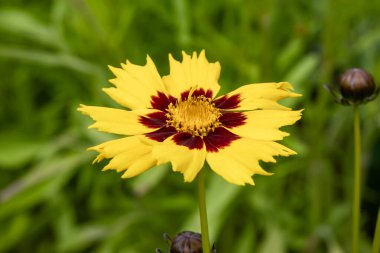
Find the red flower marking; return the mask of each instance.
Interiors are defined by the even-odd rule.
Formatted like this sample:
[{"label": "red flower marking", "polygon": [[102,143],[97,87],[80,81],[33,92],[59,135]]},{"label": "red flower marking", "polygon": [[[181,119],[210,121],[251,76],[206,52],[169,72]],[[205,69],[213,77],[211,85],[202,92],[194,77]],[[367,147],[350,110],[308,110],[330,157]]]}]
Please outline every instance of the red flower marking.
[{"label": "red flower marking", "polygon": [[165,140],[169,137],[177,133],[176,129],[173,127],[163,127],[153,132],[145,134],[145,136],[151,139],[159,142],[163,142]]},{"label": "red flower marking", "polygon": [[153,112],[155,113],[151,113],[145,116],[140,116],[139,121],[142,124],[150,128],[161,128],[161,127],[166,125],[166,117],[164,112]]},{"label": "red flower marking", "polygon": [[243,125],[247,122],[244,121],[248,118],[242,113],[240,112],[225,112],[219,117],[219,121],[223,124],[222,125],[228,128],[231,128]]},{"label": "red flower marking", "polygon": [[219,108],[220,109],[234,109],[238,108],[239,104],[241,101],[240,94],[236,94],[229,97],[226,95],[223,96],[219,98],[214,101],[215,107]]},{"label": "red flower marking", "polygon": [[169,104],[171,103],[175,104],[177,100],[174,97],[170,96],[169,97],[165,94],[161,92],[157,92],[157,95],[151,97],[151,102],[152,108],[164,111],[168,108]]},{"label": "red flower marking", "polygon": [[173,136],[173,141],[177,144],[183,146],[185,146],[192,150],[193,149],[202,149],[203,147],[203,141],[201,137],[199,136],[192,136],[191,134],[187,133],[177,133],[177,134]]},{"label": "red flower marking", "polygon": [[240,137],[239,136],[232,133],[226,129],[222,127],[217,127],[214,132],[210,132],[208,135],[203,138],[204,143],[205,143],[207,151],[210,152],[217,152],[218,150],[230,145],[234,140],[240,139]]}]

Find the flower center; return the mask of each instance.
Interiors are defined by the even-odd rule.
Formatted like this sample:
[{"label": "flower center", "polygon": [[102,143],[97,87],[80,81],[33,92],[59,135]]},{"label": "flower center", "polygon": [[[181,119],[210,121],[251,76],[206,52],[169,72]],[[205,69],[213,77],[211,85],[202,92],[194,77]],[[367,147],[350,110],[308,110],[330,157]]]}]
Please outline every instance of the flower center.
[{"label": "flower center", "polygon": [[182,132],[190,133],[194,136],[206,136],[210,131],[214,131],[217,127],[221,125],[218,118],[222,115],[218,109],[211,103],[211,99],[202,95],[195,97],[189,96],[186,101],[181,99],[175,103],[177,104],[170,103],[169,107],[168,107],[166,116],[167,118],[166,122],[167,126],[175,127],[177,131]]}]

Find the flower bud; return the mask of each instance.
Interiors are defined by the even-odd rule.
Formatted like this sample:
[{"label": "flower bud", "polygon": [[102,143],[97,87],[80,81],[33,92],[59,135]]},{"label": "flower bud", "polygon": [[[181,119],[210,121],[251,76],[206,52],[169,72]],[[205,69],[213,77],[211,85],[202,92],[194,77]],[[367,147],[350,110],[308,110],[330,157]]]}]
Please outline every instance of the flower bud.
[{"label": "flower bud", "polygon": [[332,85],[324,84],[324,88],[332,95],[337,102],[343,105],[357,105],[368,102],[375,99],[380,91],[380,87],[376,87],[374,80],[370,73],[362,69],[356,68],[346,70],[340,79],[339,85]]},{"label": "flower bud", "polygon": [[173,238],[170,250],[170,253],[203,253],[202,247],[202,243],[201,234],[188,231],[185,231],[178,234]]},{"label": "flower bud", "polygon": [[375,83],[373,78],[370,73],[362,69],[357,68],[353,68],[348,70],[341,76],[340,83],[340,90],[343,98],[349,101],[354,104],[365,102],[374,95],[375,91]]},{"label": "flower bud", "polygon": [[[202,244],[201,234],[192,232],[190,231],[185,231],[176,235],[173,240],[170,238],[168,234],[164,233],[163,236],[164,240],[167,241],[170,247],[170,253],[203,253]],[[216,249],[215,245],[213,245],[211,251],[211,253],[216,253]],[[158,248],[156,248],[155,251],[157,253],[164,253]]]}]

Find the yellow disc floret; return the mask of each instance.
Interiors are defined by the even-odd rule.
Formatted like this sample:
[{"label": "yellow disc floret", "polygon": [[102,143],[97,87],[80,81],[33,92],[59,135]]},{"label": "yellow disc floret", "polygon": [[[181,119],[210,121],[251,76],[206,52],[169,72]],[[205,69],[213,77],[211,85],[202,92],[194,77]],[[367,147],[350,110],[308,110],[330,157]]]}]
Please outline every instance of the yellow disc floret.
[{"label": "yellow disc floret", "polygon": [[182,132],[190,133],[194,136],[207,136],[208,133],[213,131],[222,124],[219,121],[219,117],[222,115],[218,108],[215,107],[210,98],[208,98],[202,95],[201,96],[193,97],[191,95],[185,100],[180,99],[175,104],[171,103],[167,110],[166,119],[167,126],[175,127],[177,131]]}]

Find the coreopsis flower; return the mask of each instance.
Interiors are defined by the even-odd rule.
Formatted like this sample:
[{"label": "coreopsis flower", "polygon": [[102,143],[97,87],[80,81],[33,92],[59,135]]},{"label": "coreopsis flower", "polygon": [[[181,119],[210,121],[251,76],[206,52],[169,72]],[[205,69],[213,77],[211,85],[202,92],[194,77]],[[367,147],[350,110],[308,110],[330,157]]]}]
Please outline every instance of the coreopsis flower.
[{"label": "coreopsis flower", "polygon": [[292,87],[288,82],[248,84],[224,95],[217,96],[220,88],[218,82],[220,71],[220,62],[209,63],[203,50],[199,56],[195,53],[191,56],[184,53],[182,62],[177,61],[169,54],[170,71],[169,75],[161,77],[149,55],[145,66],[134,65],[127,61],[121,68],[110,67],[116,78],[109,80],[115,87],[103,89],[114,101],[131,110],[82,105],[78,110],[97,121],[89,127],[102,131],[122,135],[122,138],[106,142],[89,149],[100,152],[94,162],[98,162],[106,158],[111,159],[103,170],[112,169],[123,173],[122,178],[133,177],[157,165],[170,162],[174,171],[183,173],[185,182],[192,182],[207,160],[211,169],[229,182],[240,185],[253,183],[252,177],[254,174],[271,175],[260,166],[259,161],[275,162],[274,156],[289,156],[297,153],[276,142],[289,134],[278,129],[283,126],[294,124],[301,116],[301,110],[295,111],[278,103],[280,99],[301,96],[292,92]]}]

